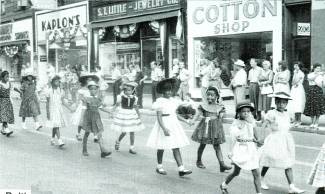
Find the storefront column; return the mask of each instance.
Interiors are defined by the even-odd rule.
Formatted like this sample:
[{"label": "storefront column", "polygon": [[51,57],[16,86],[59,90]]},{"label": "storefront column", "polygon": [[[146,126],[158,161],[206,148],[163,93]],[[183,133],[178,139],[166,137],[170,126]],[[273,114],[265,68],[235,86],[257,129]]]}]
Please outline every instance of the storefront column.
[{"label": "storefront column", "polygon": [[98,33],[98,29],[95,29],[91,32],[93,32],[92,39],[92,44],[93,42],[92,49],[93,47],[92,52],[92,58],[91,56],[92,61],[90,62],[89,69],[87,70],[92,71],[93,71],[98,64],[98,54],[99,46]]}]

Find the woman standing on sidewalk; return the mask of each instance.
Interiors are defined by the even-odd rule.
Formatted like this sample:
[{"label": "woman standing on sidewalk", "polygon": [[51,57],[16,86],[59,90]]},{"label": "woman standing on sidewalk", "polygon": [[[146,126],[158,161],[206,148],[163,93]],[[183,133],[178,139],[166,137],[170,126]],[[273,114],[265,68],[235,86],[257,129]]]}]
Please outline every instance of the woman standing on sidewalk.
[{"label": "woman standing on sidewalk", "polygon": [[16,91],[20,93],[22,100],[19,113],[19,116],[22,117],[22,128],[26,130],[26,125],[25,120],[26,122],[26,117],[33,117],[35,124],[35,130],[38,130],[42,127],[39,122],[38,117],[41,113],[40,109],[40,105],[37,94],[36,89],[36,78],[33,74],[28,74],[22,78],[22,85],[20,90],[15,89]]},{"label": "woman standing on sidewalk", "polygon": [[9,81],[9,72],[7,71],[3,71],[2,73],[1,71],[0,82],[0,121],[2,124],[1,134],[6,135],[8,138],[13,132],[10,128],[9,130],[8,124],[13,124],[14,122],[14,117],[13,106],[10,97],[10,93],[11,85]]},{"label": "woman standing on sidewalk", "polygon": [[269,68],[271,67],[271,63],[269,61],[265,60],[262,62],[262,66],[263,68],[258,78],[258,82],[260,87],[260,91],[258,101],[258,111],[260,112],[267,113],[270,109],[271,111],[271,104],[272,98],[268,96],[269,94],[273,93],[272,83],[273,79],[273,71]]},{"label": "woman standing on sidewalk", "polygon": [[311,117],[312,121],[311,125],[309,126],[313,129],[318,129],[319,117],[325,113],[325,100],[323,96],[322,83],[324,73],[322,72],[321,71],[321,64],[317,63],[313,65],[313,70],[312,72],[308,74],[309,88],[307,92],[306,102],[305,107],[304,114],[307,116]]},{"label": "woman standing on sidewalk", "polygon": [[182,159],[181,155],[180,148],[189,145],[189,142],[187,137],[182,126],[179,122],[179,120],[186,122],[186,120],[176,114],[176,110],[180,104],[180,100],[178,100],[172,96],[175,90],[176,84],[176,79],[165,79],[157,83],[157,92],[163,94],[163,96],[157,99],[157,100],[153,105],[153,109],[157,110],[157,120],[150,134],[147,142],[147,146],[152,148],[157,149],[157,165],[156,172],[159,174],[166,175],[167,173],[163,168],[162,161],[163,163],[163,155],[165,149],[171,149],[178,166],[179,174],[181,177],[192,173],[192,171],[185,169]]}]

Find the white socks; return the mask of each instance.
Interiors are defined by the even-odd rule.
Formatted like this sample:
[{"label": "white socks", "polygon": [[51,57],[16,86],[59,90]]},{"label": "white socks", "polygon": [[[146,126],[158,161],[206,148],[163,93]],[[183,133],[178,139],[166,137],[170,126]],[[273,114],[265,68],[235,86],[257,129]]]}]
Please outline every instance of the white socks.
[{"label": "white socks", "polygon": [[186,168],[182,165],[178,167],[179,172],[180,171],[184,171],[185,169]]},{"label": "white socks", "polygon": [[161,164],[157,164],[157,168],[160,169],[164,168],[163,167],[163,165]]},{"label": "white socks", "polygon": [[129,147],[131,148],[129,149],[134,150],[135,146],[133,145]]}]

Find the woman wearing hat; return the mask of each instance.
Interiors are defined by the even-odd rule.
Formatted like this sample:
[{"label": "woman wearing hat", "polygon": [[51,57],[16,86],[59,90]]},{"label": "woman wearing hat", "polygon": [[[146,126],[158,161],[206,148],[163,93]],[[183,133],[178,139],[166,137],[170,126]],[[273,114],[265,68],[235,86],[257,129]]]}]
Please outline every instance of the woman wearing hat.
[{"label": "woman wearing hat", "polygon": [[256,127],[255,121],[252,115],[254,108],[248,101],[244,101],[237,104],[236,109],[236,120],[232,124],[230,128],[230,132],[232,140],[232,149],[230,157],[234,166],[234,170],[225,180],[220,186],[223,194],[227,194],[228,185],[235,177],[239,175],[241,170],[248,170],[252,172],[254,178],[254,182],[255,188],[257,194],[261,194],[261,188],[259,166],[259,158],[256,144],[260,144],[256,137],[254,128]]},{"label": "woman wearing hat", "polygon": [[246,92],[247,78],[247,74],[245,70],[245,64],[242,60],[238,59],[234,64],[235,64],[236,73],[232,81],[231,82],[231,88],[233,89],[235,102],[236,106],[239,102],[245,101],[246,97]]},{"label": "woman wearing hat", "polygon": [[119,137],[116,141],[115,146],[115,150],[119,150],[121,140],[125,137],[126,133],[130,133],[130,146],[129,153],[136,154],[134,145],[135,137],[135,132],[141,131],[145,128],[141,121],[140,116],[139,110],[137,104],[138,99],[135,95],[135,91],[138,83],[132,82],[127,82],[122,84],[122,92],[117,98],[117,104],[116,104],[113,112],[115,112],[116,107],[118,109],[114,115],[113,122],[111,126],[112,129],[120,133]]},{"label": "woman wearing hat", "polygon": [[185,119],[177,115],[176,111],[181,101],[172,96],[174,92],[176,84],[176,79],[165,79],[157,83],[157,92],[163,95],[153,104],[153,109],[157,110],[157,120],[150,134],[146,145],[152,148],[157,149],[157,165],[156,172],[159,174],[166,175],[167,173],[163,168],[162,162],[165,149],[171,149],[178,166],[179,172],[179,176],[187,175],[193,173],[189,170],[185,169],[182,159],[181,155],[180,148],[189,145],[189,141],[179,121],[179,120],[187,122]]},{"label": "woman wearing hat", "polygon": [[36,89],[36,78],[31,72],[27,75],[22,77],[22,81],[21,88],[20,90],[16,89],[14,90],[20,93],[22,101],[20,107],[19,116],[22,117],[22,128],[26,130],[26,122],[25,124],[26,117],[33,117],[35,124],[35,129],[38,130],[42,127],[39,123],[38,118],[39,115],[41,114],[39,101],[37,96]]},{"label": "woman wearing hat", "polygon": [[290,95],[284,92],[279,92],[272,95],[275,100],[276,109],[270,110],[266,115],[263,124],[264,127],[271,129],[272,132],[265,138],[264,144],[261,149],[261,153],[260,164],[262,166],[262,170],[261,174],[262,178],[262,189],[269,189],[266,183],[264,178],[269,168],[275,168],[284,169],[287,179],[289,186],[289,193],[303,193],[304,191],[296,187],[295,188],[293,177],[293,170],[292,168],[295,162],[295,145],[293,137],[290,131],[291,126],[290,121],[290,116],[286,109],[289,100],[291,100]]}]

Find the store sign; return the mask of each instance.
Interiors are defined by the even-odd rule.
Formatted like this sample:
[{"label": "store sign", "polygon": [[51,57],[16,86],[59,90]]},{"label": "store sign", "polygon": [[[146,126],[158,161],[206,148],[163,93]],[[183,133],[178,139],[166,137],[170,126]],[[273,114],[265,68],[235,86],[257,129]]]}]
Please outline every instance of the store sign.
[{"label": "store sign", "polygon": [[0,30],[0,42],[10,41],[12,36],[12,24],[4,24],[6,25],[1,25]]},{"label": "store sign", "polygon": [[46,12],[36,12],[36,20],[37,28],[36,26],[38,42],[39,41],[43,41],[48,39],[47,35],[51,32],[53,32],[58,30],[67,31],[67,29],[69,29],[77,27],[82,26],[82,27],[86,25],[88,21],[88,16],[87,5],[80,5],[76,7],[65,8],[61,10],[52,11]]},{"label": "store sign", "polygon": [[114,19],[122,17],[129,17],[141,15],[151,13],[157,13],[157,11],[162,11],[179,9],[180,7],[180,0],[136,0],[134,1],[129,1],[125,3],[115,4],[107,6],[94,8],[95,17],[97,17],[94,19],[100,19],[104,18],[109,19]]},{"label": "store sign", "polygon": [[310,36],[311,26],[310,28],[310,23],[297,23],[297,35],[300,36]]},{"label": "store sign", "polygon": [[5,42],[7,42],[19,40],[29,40],[29,31],[20,31],[21,29],[21,24],[22,22],[18,23],[20,24],[16,23],[12,23],[8,24],[0,25],[0,43]]},{"label": "store sign", "polygon": [[217,35],[228,34],[232,34],[263,31],[269,30],[272,31],[276,27],[281,27],[282,7],[281,1],[275,0],[244,0],[222,1],[207,1],[189,0],[188,5],[189,25],[196,29],[194,33],[201,34],[201,32]]}]

